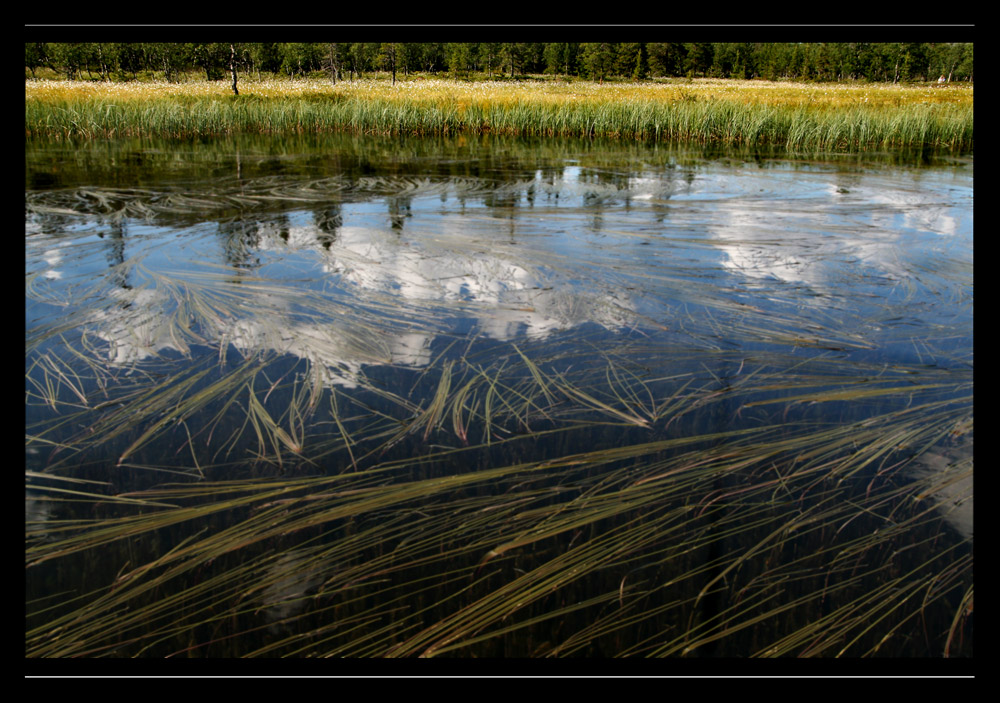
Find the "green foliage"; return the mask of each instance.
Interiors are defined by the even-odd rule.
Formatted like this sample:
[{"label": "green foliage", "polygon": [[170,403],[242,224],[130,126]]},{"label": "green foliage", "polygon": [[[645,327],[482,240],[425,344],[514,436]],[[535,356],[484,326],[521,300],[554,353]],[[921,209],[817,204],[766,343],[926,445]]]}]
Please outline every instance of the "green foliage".
[{"label": "green foliage", "polygon": [[702,42],[687,45],[687,72],[691,73],[697,76],[707,76],[713,64],[716,45],[710,43]]},{"label": "green foliage", "polygon": [[485,70],[488,78],[492,79],[495,73],[499,69],[500,43],[496,42],[484,42],[479,44],[479,49],[477,59],[481,70]]},{"label": "green foliage", "polygon": [[33,78],[36,77],[36,69],[46,65],[48,61],[46,45],[42,43],[25,43],[25,66],[31,73]]},{"label": "green foliage", "polygon": [[453,75],[463,77],[467,75],[470,69],[472,62],[472,56],[471,45],[466,43],[447,43],[445,47],[449,72]]},{"label": "green foliage", "polygon": [[584,68],[586,76],[592,80],[602,81],[607,77],[612,74],[615,69],[615,48],[613,44],[607,43],[586,43],[581,45],[581,63]]},{"label": "green foliage", "polygon": [[[934,81],[942,74],[949,81],[973,79],[972,43],[707,43],[526,43],[510,42],[398,43],[336,43],[336,61],[351,80],[377,70],[436,73],[465,76],[484,74],[488,77],[544,74],[581,77],[595,80],[663,78],[677,77],[764,78],[771,80],[914,82]],[[187,71],[202,71],[208,80],[223,80],[228,69],[228,44],[124,43],[25,43],[25,75],[36,79],[45,67],[68,79],[137,80],[145,73],[161,75],[171,82]],[[240,45],[238,60],[241,71],[299,77],[330,69],[329,43],[246,43]]]}]

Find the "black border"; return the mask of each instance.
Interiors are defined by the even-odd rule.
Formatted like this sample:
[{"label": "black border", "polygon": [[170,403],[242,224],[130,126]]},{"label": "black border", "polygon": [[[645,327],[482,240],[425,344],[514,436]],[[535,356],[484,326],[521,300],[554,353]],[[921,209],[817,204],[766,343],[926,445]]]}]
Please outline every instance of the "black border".
[{"label": "black border", "polygon": [[647,24],[607,24],[403,23],[386,23],[238,24],[223,23],[189,24],[144,23],[78,24],[28,23],[24,25],[26,41],[162,41],[177,42],[200,41],[331,41],[344,42],[375,41],[444,42],[493,40],[500,41],[535,42],[571,41],[576,42],[614,41],[667,42],[724,41],[747,42],[895,42],[973,42],[975,24],[935,25],[919,24],[742,24],[666,23],[655,19]]},{"label": "black border", "polygon": [[[373,678],[384,679],[441,678],[709,678],[713,679],[796,678],[974,678],[973,659],[796,659],[544,660],[484,660],[450,659],[392,661],[388,660],[111,660],[105,659],[25,660],[27,678],[249,678]],[[424,42],[483,41],[491,38],[504,41],[744,41],[765,42],[882,41],[973,42],[974,24],[723,24],[651,22],[647,24],[539,23],[371,23],[346,21],[341,23],[282,24],[63,23],[25,22],[25,41],[179,41],[401,41]]]}]

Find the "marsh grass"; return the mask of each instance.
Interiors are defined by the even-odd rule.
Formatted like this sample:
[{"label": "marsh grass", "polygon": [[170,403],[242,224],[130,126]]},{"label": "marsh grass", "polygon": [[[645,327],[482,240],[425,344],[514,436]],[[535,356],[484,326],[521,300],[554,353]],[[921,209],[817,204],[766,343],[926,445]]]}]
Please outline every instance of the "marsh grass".
[{"label": "marsh grass", "polygon": [[187,137],[231,134],[345,131],[372,134],[450,135],[463,133],[529,136],[571,136],[783,147],[798,151],[851,151],[908,147],[972,152],[973,142],[972,88],[950,86],[946,89],[868,84],[823,86],[755,81],[698,81],[688,85],[666,84],[604,85],[577,83],[568,86],[546,83],[471,83],[437,80],[408,81],[395,85],[373,80],[331,86],[322,82],[249,82],[239,97],[225,94],[224,87],[201,84],[114,84],[26,81],[26,136],[53,138],[117,138],[133,136]]},{"label": "marsh grass", "polygon": [[[597,484],[578,471],[564,472],[559,500],[524,485],[526,474],[548,468],[528,463],[453,478],[412,481],[402,485],[334,490],[343,480],[273,482],[252,497],[260,509],[234,528],[199,538],[165,554],[142,570],[125,573],[107,596],[29,633],[29,652],[36,656],[113,653],[171,653],[187,635],[207,626],[230,637],[250,636],[257,606],[243,599],[267,585],[256,576],[271,557],[253,548],[291,534],[321,534],[310,569],[325,575],[322,585],[301,599],[304,610],[286,620],[292,632],[270,642],[261,652],[399,656],[478,652],[528,653],[542,643],[530,635],[539,624],[557,618],[569,629],[560,643],[549,642],[549,654],[690,655],[706,644],[771,622],[776,640],[755,634],[756,655],[869,655],[909,619],[928,617],[963,569],[961,560],[939,577],[933,564],[920,565],[891,579],[884,589],[868,592],[865,584],[889,568],[879,559],[899,544],[899,535],[933,523],[929,515],[896,515],[885,535],[885,509],[872,521],[843,499],[847,492],[811,485],[808,468],[782,478],[782,485],[796,497],[795,519],[771,495],[775,481],[749,482],[739,499],[708,513],[697,501],[731,466],[724,461],[673,486]],[[210,485],[145,492],[142,500],[183,502],[217,489]],[[461,500],[453,493],[458,486],[487,488],[508,486],[503,499]],[[638,624],[676,634],[623,644],[622,630]],[[750,550],[729,551],[706,562],[705,549],[718,540],[757,542]],[[724,586],[731,605],[702,616],[706,589]],[[150,600],[145,593],[174,579],[189,583],[176,598]],[[208,560],[219,560],[215,577],[192,582],[182,576]],[[185,509],[161,512],[141,530],[160,530]],[[199,643],[202,655],[240,651],[219,647],[218,637]],[[306,487],[314,493],[270,507],[273,498]],[[835,546],[818,547],[849,523],[858,526]],[[608,458],[594,452],[575,461],[606,468]],[[173,605],[206,603],[180,620]],[[877,639],[866,636],[881,616],[891,618],[892,628],[879,627]],[[827,613],[823,601],[845,602],[850,604]],[[797,626],[782,620],[790,609],[798,612]],[[680,453],[674,463],[680,470],[692,457]],[[239,561],[222,558],[234,551],[247,555]],[[360,620],[369,623],[359,633],[351,626]],[[560,535],[575,535],[568,550]],[[234,505],[216,498],[215,510]],[[582,619],[570,617],[579,610],[591,613]],[[285,569],[283,578],[294,578],[295,569]]]},{"label": "marsh grass", "polygon": [[[642,376],[614,357],[578,374],[553,373],[561,357],[512,343],[503,358],[484,368],[473,353],[410,374],[429,391],[417,405],[370,376],[366,392],[324,391],[311,411],[301,361],[298,374],[255,358],[196,391],[197,370],[170,386],[147,380],[148,390],[101,419],[99,439],[87,433],[64,443],[79,453],[120,433],[131,436],[123,460],[179,416],[194,422],[196,407],[215,399],[217,420],[167,434],[196,454],[209,448],[200,439],[239,425],[223,443],[278,475],[254,480],[217,478],[226,466],[179,451],[169,463],[197,468],[197,480],[108,494],[72,490],[74,505],[92,506],[104,517],[49,522],[45,540],[28,542],[29,579],[53,560],[71,562],[117,544],[134,556],[105,587],[95,573],[93,596],[56,611],[29,609],[28,656],[268,655],[403,656],[574,654],[677,656],[737,651],[756,656],[871,656],[917,622],[932,623],[925,647],[955,647],[972,562],[942,525],[934,506],[921,499],[932,487],[905,477],[905,467],[926,451],[971,427],[970,403],[938,383],[888,385],[876,394],[844,384],[842,373],[789,375],[780,360],[720,392],[719,379],[707,373],[660,380]],[[866,404],[905,392],[910,406],[832,422],[783,422],[780,416],[731,430],[698,431],[699,426],[756,403],[757,388],[784,393],[782,414],[803,403],[855,400]],[[282,564],[280,579],[311,585],[284,598],[268,566],[289,547],[309,549],[309,559]],[[931,548],[915,562],[894,555],[917,553],[921,543]],[[283,603],[279,623],[259,619]],[[30,428],[29,448],[47,434]],[[247,653],[238,646],[242,640],[262,642]],[[300,477],[279,474],[294,461]],[[38,487],[50,499],[66,489]],[[262,612],[261,592],[272,593]]]}]

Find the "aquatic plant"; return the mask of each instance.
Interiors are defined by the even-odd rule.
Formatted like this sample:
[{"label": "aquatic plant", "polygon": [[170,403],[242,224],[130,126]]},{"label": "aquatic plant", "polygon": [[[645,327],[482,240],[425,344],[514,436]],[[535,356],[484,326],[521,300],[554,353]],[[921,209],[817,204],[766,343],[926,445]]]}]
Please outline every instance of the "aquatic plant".
[{"label": "aquatic plant", "polygon": [[[973,390],[971,250],[960,241],[935,242],[933,267],[916,255],[919,234],[945,227],[921,191],[882,204],[884,217],[910,222],[906,241],[896,232],[815,224],[820,205],[855,218],[877,196],[833,193],[799,173],[787,198],[808,198],[809,211],[781,238],[759,213],[776,205],[758,194],[778,186],[756,171],[752,198],[704,189],[684,193],[667,177],[605,182],[582,173],[492,180],[384,176],[235,179],[129,188],[75,187],[26,193],[26,653],[28,657],[243,657],[720,656],[769,657],[972,656],[972,538],[948,521],[971,509]],[[315,204],[357,203],[356,217],[330,232]],[[643,231],[678,193],[690,197],[664,227]],[[706,226],[706,201],[734,228]]]}]

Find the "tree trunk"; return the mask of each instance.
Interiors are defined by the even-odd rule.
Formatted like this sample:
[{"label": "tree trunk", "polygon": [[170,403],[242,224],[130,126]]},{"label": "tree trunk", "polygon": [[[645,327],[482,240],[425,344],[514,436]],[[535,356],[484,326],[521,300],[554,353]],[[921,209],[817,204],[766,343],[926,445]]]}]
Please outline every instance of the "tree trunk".
[{"label": "tree trunk", "polygon": [[100,44],[97,45],[98,58],[100,69],[101,81],[110,81],[110,72],[106,63],[103,56],[103,52],[101,48]]},{"label": "tree trunk", "polygon": [[330,72],[332,85],[336,85],[339,75],[339,69],[336,56],[336,44],[332,42],[329,46]]},{"label": "tree trunk", "polygon": [[234,44],[230,44],[231,51],[230,66],[232,81],[232,87],[234,95],[238,96],[236,63],[236,57]]}]

